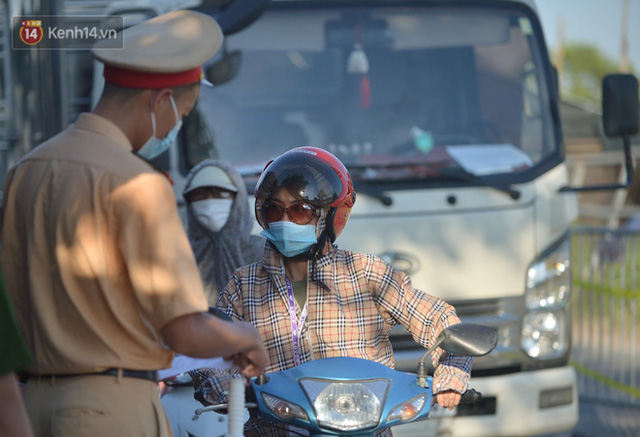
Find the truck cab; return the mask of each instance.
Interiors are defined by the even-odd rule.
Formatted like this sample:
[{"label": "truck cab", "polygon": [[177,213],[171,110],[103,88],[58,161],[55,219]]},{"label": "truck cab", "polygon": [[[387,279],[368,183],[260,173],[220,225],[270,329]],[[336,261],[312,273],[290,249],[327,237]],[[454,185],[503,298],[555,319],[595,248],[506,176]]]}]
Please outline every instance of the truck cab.
[{"label": "truck cab", "polygon": [[[386,1],[274,1],[250,26],[225,38],[224,49],[207,70],[216,87],[202,90],[198,106],[199,143],[187,138],[181,151],[188,168],[205,149],[210,156],[230,161],[244,173],[250,191],[265,163],[288,149],[305,144],[328,149],[343,161],[352,176],[358,197],[348,225],[336,243],[343,248],[377,255],[410,275],[414,286],[453,303],[463,321],[495,326],[500,336],[495,352],[474,362],[473,383],[486,397],[480,405],[458,407],[455,414],[428,423],[435,431],[449,435],[532,435],[572,429],[579,418],[575,371],[568,365],[570,350],[570,297],[569,227],[577,215],[576,193],[560,191],[567,183],[556,79],[533,3],[512,1],[384,2]],[[403,328],[393,335],[396,368],[414,372],[423,351]],[[393,430],[396,435],[424,435],[424,423]]]},{"label": "truck cab", "polygon": [[[337,241],[341,248],[378,255],[411,276],[413,285],[453,304],[462,320],[496,327],[500,336],[497,349],[487,357],[474,360],[472,383],[486,396],[480,405],[458,407],[455,414],[434,421],[393,429],[396,436],[424,435],[426,425],[445,435],[532,435],[572,429],[579,418],[575,371],[568,365],[571,326],[568,308],[571,287],[568,230],[577,213],[576,193],[559,191],[568,184],[558,104],[556,81],[534,5],[527,2],[503,1],[392,2],[376,1],[276,1],[250,26],[226,38],[223,51],[209,69],[211,79],[221,82],[200,94],[198,119],[208,128],[212,155],[231,162],[243,171],[250,188],[267,161],[291,148],[306,144],[328,149],[348,167],[358,195],[348,225]],[[396,368],[414,372],[423,351],[404,329],[396,330],[393,339]],[[218,71],[233,62],[235,73],[222,79]]]}]

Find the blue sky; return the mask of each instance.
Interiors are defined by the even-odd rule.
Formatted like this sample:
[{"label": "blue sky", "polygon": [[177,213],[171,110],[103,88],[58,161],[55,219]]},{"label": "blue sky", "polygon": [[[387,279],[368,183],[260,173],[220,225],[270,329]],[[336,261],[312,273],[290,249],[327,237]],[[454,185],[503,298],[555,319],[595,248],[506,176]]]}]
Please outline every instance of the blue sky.
[{"label": "blue sky", "polygon": [[[536,2],[547,41],[547,45],[551,51],[555,49],[558,37],[558,24],[560,19],[564,20],[564,38],[566,43],[582,42],[596,45],[604,54],[617,63],[620,58],[622,15],[624,0],[537,0]],[[629,58],[636,71],[640,71],[640,0],[628,0],[628,19],[627,26],[628,30]]]}]

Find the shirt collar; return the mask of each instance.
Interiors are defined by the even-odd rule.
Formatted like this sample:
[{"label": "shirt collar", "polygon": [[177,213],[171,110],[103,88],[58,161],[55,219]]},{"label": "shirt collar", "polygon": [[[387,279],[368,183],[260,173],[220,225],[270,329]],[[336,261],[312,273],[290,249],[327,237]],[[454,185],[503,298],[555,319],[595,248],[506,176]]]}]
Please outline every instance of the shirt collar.
[{"label": "shirt collar", "polygon": [[113,122],[101,116],[91,113],[81,113],[74,124],[75,128],[88,130],[96,132],[107,137],[126,150],[134,150],[129,140],[121,129]]},{"label": "shirt collar", "polygon": [[[334,259],[339,247],[335,244],[332,244],[325,254],[315,261],[315,271],[309,271],[308,274],[314,276],[315,281],[321,281],[325,289],[329,291],[330,287],[326,284],[326,280],[330,278],[332,273],[331,270]],[[276,277],[285,277],[285,272],[283,256],[267,241],[262,259],[263,266],[269,275]]]}]

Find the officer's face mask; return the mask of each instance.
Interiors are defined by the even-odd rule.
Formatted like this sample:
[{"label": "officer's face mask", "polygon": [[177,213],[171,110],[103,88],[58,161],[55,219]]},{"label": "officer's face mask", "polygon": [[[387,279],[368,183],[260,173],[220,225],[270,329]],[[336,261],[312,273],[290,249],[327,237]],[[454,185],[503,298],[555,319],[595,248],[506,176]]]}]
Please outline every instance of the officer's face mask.
[{"label": "officer's face mask", "polygon": [[224,226],[228,220],[234,199],[223,199],[213,198],[196,201],[191,204],[195,218],[204,227],[212,232],[219,232]]},{"label": "officer's face mask", "polygon": [[156,138],[156,125],[155,114],[151,111],[151,118],[153,134],[137,152],[138,154],[146,159],[150,160],[156,157],[168,149],[175,141],[182,125],[182,121],[179,117],[177,108],[173,96],[170,95],[170,102],[174,111],[176,122],[175,126],[170,131],[163,139]]},{"label": "officer's face mask", "polygon": [[278,250],[284,256],[290,258],[305,252],[315,244],[317,243],[316,234],[316,227],[313,225],[299,225],[292,222],[284,221],[270,222],[268,229],[262,231],[261,235],[268,239]]}]

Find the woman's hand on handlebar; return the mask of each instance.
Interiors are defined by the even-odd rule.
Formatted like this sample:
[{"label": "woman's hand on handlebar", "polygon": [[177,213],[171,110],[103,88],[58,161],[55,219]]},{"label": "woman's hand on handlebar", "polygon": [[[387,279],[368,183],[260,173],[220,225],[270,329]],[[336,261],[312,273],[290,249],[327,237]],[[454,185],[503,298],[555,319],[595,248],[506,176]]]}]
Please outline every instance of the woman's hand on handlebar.
[{"label": "woman's hand on handlebar", "polygon": [[447,390],[438,393],[434,396],[438,404],[445,408],[451,410],[459,404],[461,400],[461,394],[452,390]]}]

